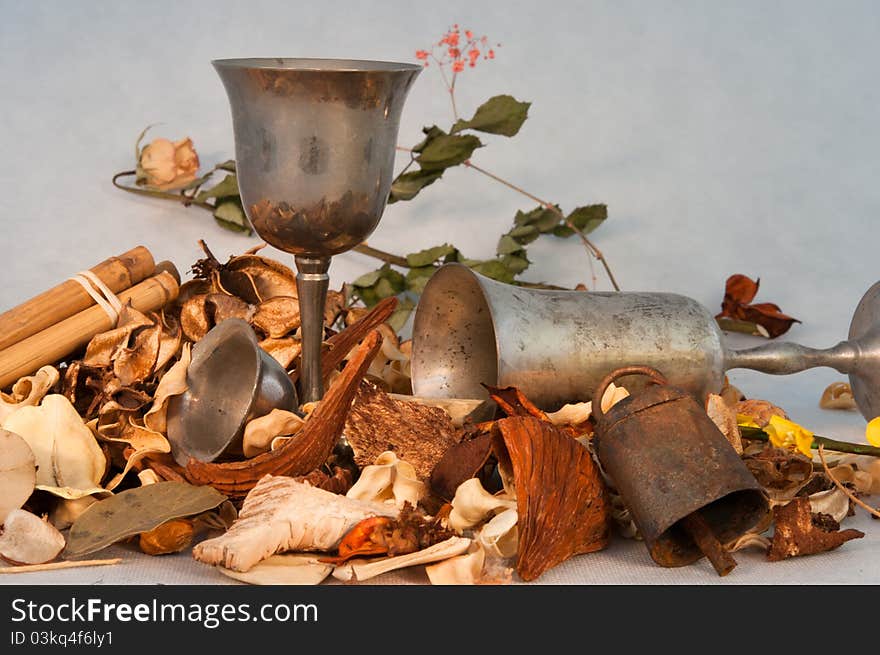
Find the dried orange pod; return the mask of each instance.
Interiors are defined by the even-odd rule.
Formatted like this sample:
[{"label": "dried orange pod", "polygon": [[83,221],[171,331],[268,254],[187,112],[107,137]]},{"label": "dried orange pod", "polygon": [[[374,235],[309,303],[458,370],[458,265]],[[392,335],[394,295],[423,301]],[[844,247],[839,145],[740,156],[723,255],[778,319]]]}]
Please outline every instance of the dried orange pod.
[{"label": "dried orange pod", "polygon": [[493,438],[493,448],[500,463],[512,470],[517,501],[519,544],[516,572],[526,581],[534,580],[547,570],[575,555],[601,550],[607,546],[610,536],[610,505],[606,488],[598,467],[587,449],[548,422],[532,417],[518,417],[498,420]]},{"label": "dried orange pod", "polygon": [[141,551],[149,555],[159,555],[180,552],[191,545],[194,537],[194,528],[192,520],[180,518],[168,521],[150,531],[139,534],[139,546]]}]

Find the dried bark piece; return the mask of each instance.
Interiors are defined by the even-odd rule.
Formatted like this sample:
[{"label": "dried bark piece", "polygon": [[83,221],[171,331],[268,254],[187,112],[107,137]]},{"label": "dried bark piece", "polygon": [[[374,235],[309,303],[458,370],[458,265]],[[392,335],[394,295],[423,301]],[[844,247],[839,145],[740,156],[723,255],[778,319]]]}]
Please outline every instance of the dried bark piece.
[{"label": "dried bark piece", "polygon": [[502,388],[483,385],[488,391],[490,396],[498,405],[507,416],[531,416],[550,423],[551,421],[547,414],[536,406],[516,387],[508,387]]},{"label": "dried bark piece", "polygon": [[288,440],[275,450],[244,461],[224,463],[205,463],[191,458],[185,469],[187,479],[194,484],[209,485],[231,497],[244,497],[264,475],[303,475],[321,467],[331,453],[343,429],[349,409],[364,373],[381,346],[381,336],[375,331],[369,334],[357,349],[341,374],[331,385],[315,410],[310,414],[297,438]]},{"label": "dried bark piece", "polygon": [[246,497],[238,519],[226,534],[198,543],[193,550],[193,557],[199,561],[237,571],[248,571],[259,562],[274,554],[286,551],[330,551],[336,548],[345,534],[361,520],[374,516],[397,516],[397,509],[383,504],[355,500],[316,488],[288,477],[266,475]]},{"label": "dried bark piece", "polygon": [[68,545],[64,555],[68,557],[77,557],[100,550],[124,538],[152,530],[170,520],[195,515],[214,508],[226,501],[226,497],[212,489],[178,482],[161,482],[154,484],[130,489],[92,504],[74,523],[70,530]]},{"label": "dried bark piece", "polygon": [[394,451],[398,457],[412,463],[419,479],[424,482],[428,481],[435,466],[442,458],[446,450],[461,439],[462,433],[452,423],[448,414],[442,409],[395,400],[368,381],[362,381],[345,423],[345,434],[354,453],[355,463],[362,467],[372,464],[382,452],[389,450]]},{"label": "dried bark piece", "polygon": [[455,494],[457,488],[465,481],[478,475],[488,461],[492,453],[492,441],[491,432],[480,432],[472,438],[463,440],[447,449],[432,471],[430,478],[430,487],[433,493],[446,500],[451,501]]},{"label": "dried bark piece", "polygon": [[493,449],[500,462],[513,472],[518,512],[519,549],[516,570],[525,581],[534,580],[547,570],[577,554],[592,552],[605,548],[610,538],[610,508],[607,489],[600,472],[589,451],[550,423],[531,417],[513,417],[497,421],[493,440]]},{"label": "dried bark piece", "polygon": [[773,508],[775,530],[768,553],[768,561],[780,561],[787,558],[824,552],[835,549],[847,541],[863,537],[864,533],[856,529],[839,530],[839,524],[827,514],[812,514],[810,498],[800,497],[783,506]]}]

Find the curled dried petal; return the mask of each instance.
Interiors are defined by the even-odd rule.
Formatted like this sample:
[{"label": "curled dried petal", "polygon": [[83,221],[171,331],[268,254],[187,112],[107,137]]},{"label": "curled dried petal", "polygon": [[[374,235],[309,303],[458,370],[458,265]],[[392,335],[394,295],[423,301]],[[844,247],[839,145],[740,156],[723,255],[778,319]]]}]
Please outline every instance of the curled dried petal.
[{"label": "curled dried petal", "polygon": [[848,382],[836,382],[831,384],[823,391],[819,404],[822,409],[855,409],[856,405],[852,390]]}]

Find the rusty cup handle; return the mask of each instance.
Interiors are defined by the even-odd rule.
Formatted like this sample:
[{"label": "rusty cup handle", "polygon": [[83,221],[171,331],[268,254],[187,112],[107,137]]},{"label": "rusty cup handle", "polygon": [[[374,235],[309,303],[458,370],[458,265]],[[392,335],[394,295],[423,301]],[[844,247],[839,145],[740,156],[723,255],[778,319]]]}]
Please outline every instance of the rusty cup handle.
[{"label": "rusty cup handle", "polygon": [[656,384],[667,385],[668,381],[657,369],[643,365],[635,365],[633,366],[621,367],[612,372],[602,379],[592,397],[592,412],[598,424],[604,417],[604,413],[601,407],[601,401],[608,386],[613,382],[622,377],[629,375],[643,375],[648,377]]}]

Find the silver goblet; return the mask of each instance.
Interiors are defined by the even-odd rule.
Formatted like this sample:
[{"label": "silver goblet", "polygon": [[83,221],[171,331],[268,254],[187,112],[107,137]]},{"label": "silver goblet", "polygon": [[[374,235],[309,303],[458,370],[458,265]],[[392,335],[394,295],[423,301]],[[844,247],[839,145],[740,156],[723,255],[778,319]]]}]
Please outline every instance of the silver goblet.
[{"label": "silver goblet", "polygon": [[317,401],[323,394],[320,357],[323,334],[324,306],[329,282],[328,271],[332,256],[351,249],[372,233],[381,218],[390,189],[400,114],[409,89],[422,67],[411,64],[370,61],[320,59],[263,58],[259,59],[226,59],[212,61],[226,89],[232,110],[238,183],[245,212],[259,235],[268,243],[295,256],[303,344],[300,401]]}]

